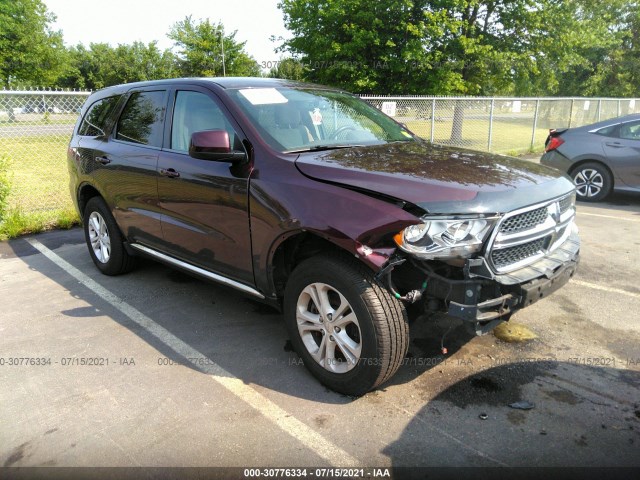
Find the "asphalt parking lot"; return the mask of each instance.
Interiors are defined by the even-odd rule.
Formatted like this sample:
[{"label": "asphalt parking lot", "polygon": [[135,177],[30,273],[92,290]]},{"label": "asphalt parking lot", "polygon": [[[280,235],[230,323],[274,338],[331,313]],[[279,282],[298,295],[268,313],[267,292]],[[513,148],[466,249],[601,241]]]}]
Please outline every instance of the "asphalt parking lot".
[{"label": "asphalt parking lot", "polygon": [[[640,467],[640,196],[616,195],[604,204],[579,204],[577,216],[583,242],[581,266],[570,285],[512,317],[514,336],[523,325],[537,337],[531,340],[510,343],[496,336],[471,337],[463,326],[444,317],[413,323],[410,353],[397,375],[381,389],[356,400],[331,392],[314,380],[289,348],[280,314],[227,288],[205,283],[151,261],[143,261],[135,271],[122,277],[103,277],[92,264],[80,229],[43,234],[0,243],[0,466],[149,466],[286,467],[525,466]],[[525,411],[508,407],[521,400],[535,406]],[[440,353],[443,334],[448,353]]]}]

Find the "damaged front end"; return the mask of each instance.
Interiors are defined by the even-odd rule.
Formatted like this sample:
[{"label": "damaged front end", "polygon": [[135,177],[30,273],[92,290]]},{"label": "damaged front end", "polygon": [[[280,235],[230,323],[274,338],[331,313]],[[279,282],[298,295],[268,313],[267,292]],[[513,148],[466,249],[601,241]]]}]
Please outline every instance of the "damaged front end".
[{"label": "damaged front end", "polygon": [[443,312],[461,319],[478,335],[486,334],[502,322],[508,320],[514,312],[544,298],[568,282],[575,272],[579,261],[580,242],[575,223],[575,194],[571,193],[549,201],[500,215],[424,216],[421,224],[406,228],[394,237],[398,249],[377,276],[386,282],[393,295],[409,304],[418,304],[427,312]]}]

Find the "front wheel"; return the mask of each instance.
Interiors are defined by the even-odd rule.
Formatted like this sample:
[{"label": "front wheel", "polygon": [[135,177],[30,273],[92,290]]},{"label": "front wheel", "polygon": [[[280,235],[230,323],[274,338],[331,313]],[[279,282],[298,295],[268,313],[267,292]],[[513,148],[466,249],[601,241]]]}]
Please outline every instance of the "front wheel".
[{"label": "front wheel", "polygon": [[589,162],[581,165],[571,171],[570,175],[576,186],[577,199],[583,201],[594,202],[601,201],[609,195],[613,183],[611,175],[606,167],[599,163],[593,162]]},{"label": "front wheel", "polygon": [[348,257],[323,255],[305,260],[293,272],[287,284],[284,302],[286,324],[293,346],[309,370],[321,383],[338,392],[354,396],[363,395],[386,381],[397,371],[407,351],[409,338],[407,315],[404,306],[385,289],[365,266]]}]

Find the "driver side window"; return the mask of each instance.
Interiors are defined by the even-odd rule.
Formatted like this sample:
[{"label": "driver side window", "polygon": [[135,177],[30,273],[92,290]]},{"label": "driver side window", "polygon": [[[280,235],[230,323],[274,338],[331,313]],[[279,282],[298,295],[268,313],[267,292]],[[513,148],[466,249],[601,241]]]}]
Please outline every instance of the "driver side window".
[{"label": "driver side window", "polygon": [[232,147],[236,136],[230,125],[227,121],[224,114],[213,100],[203,93],[191,91],[177,91],[173,117],[171,137],[171,149],[183,152],[188,152],[192,134],[196,132],[211,130],[226,130],[229,134]]}]

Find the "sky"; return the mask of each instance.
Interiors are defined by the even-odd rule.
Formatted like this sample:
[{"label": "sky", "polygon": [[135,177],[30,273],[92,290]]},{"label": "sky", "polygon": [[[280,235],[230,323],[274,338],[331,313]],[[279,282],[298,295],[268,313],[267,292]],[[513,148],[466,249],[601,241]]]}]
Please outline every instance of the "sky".
[{"label": "sky", "polygon": [[269,40],[272,35],[285,37],[289,36],[284,26],[282,13],[277,7],[278,0],[181,0],[166,2],[155,0],[43,0],[49,11],[57,15],[57,20],[52,26],[53,30],[62,30],[65,44],[69,46],[81,43],[87,46],[91,43],[130,44],[137,40],[146,43],[156,40],[160,49],[171,48],[173,43],[166,36],[173,24],[189,15],[195,20],[209,18],[212,23],[222,22],[227,33],[237,30],[236,41],[246,41],[245,49],[259,64],[277,60],[283,55],[274,53],[274,49],[278,44]]}]

